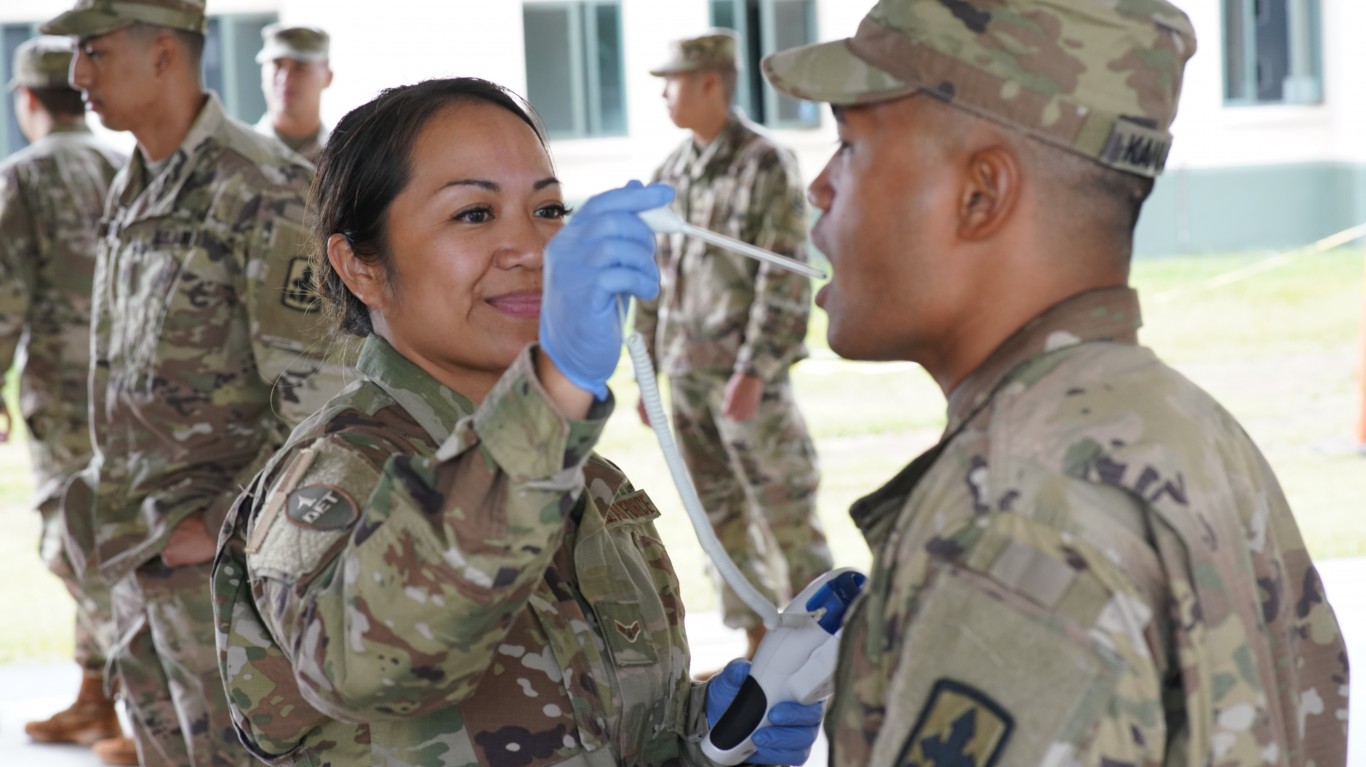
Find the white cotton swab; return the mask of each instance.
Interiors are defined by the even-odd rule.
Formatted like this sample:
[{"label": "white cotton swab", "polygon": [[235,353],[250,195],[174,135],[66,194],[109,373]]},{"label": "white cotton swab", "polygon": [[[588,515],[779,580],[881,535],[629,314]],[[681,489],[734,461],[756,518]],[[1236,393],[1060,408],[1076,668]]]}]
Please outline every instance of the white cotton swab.
[{"label": "white cotton swab", "polygon": [[687,223],[673,210],[666,206],[640,212],[639,216],[654,232],[664,234],[680,233],[697,238],[715,246],[789,270],[820,279],[828,277],[825,273],[806,264],[718,233]]}]

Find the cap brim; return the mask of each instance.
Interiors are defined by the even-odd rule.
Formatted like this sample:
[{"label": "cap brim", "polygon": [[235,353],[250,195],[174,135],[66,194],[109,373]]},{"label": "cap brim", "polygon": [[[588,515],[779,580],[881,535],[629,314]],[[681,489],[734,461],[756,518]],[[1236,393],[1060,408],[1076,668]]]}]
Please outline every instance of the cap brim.
[{"label": "cap brim", "polygon": [[667,63],[649,71],[652,76],[659,77],[663,77],[697,71],[703,68],[695,64],[683,64]]},{"label": "cap brim", "polygon": [[922,89],[922,85],[900,79],[877,68],[856,56],[850,49],[847,39],[803,46],[773,53],[763,59],[762,68],[765,77],[777,90],[799,99],[836,104],[874,103],[898,98]]},{"label": "cap brim", "polygon": [[132,24],[131,20],[94,9],[87,8],[70,10],[43,24],[39,30],[44,34],[67,35],[82,38],[104,35]]},{"label": "cap brim", "polygon": [[326,53],[317,52],[311,53],[302,53],[294,50],[282,48],[263,48],[256,56],[256,63],[262,64],[279,59],[288,59],[308,63],[315,63],[327,61],[329,57]]}]

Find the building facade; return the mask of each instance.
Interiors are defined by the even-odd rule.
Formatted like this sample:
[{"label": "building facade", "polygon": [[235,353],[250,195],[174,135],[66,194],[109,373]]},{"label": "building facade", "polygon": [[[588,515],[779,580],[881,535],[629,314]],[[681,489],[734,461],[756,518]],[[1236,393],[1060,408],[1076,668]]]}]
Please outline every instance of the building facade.
[{"label": "building facade", "polygon": [[[549,127],[557,170],[571,200],[648,174],[684,135],[668,121],[659,80],[649,75],[669,40],[720,25],[739,30],[745,61],[737,101],[796,151],[808,179],[816,174],[835,147],[834,123],[827,109],[781,97],[758,77],[757,60],[770,50],[851,35],[874,0],[388,0],[379,6],[321,0],[209,0],[211,22],[205,58],[206,80],[236,117],[252,123],[264,111],[255,61],[262,26],[275,21],[316,24],[331,32],[334,85],[324,96],[324,118],[331,122],[388,86],[439,76],[476,75],[501,83],[529,97]],[[1366,220],[1366,46],[1354,45],[1355,31],[1366,27],[1366,3],[1354,0],[1179,0],[1196,26],[1201,48],[1189,65],[1167,173],[1159,182],[1140,222],[1137,251],[1149,255],[1295,246]],[[69,8],[73,0],[33,0],[0,5],[0,81],[6,81],[14,47],[35,32],[37,24]],[[0,109],[0,156],[24,145],[7,102]]]}]

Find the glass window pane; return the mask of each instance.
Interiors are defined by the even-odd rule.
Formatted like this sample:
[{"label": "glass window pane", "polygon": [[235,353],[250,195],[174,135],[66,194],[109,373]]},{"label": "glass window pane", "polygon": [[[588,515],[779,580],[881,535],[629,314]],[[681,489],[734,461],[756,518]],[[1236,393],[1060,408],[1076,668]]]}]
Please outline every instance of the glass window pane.
[{"label": "glass window pane", "polygon": [[230,23],[231,35],[224,38],[225,62],[234,76],[224,84],[228,92],[224,94],[231,114],[249,124],[255,123],[267,110],[261,87],[261,68],[254,59],[262,46],[261,30],[278,19],[272,14],[232,16],[224,19]]},{"label": "glass window pane", "polygon": [[1256,0],[1255,36],[1256,54],[1256,99],[1260,102],[1281,102],[1284,98],[1284,81],[1289,72],[1289,51],[1286,0]]},{"label": "glass window pane", "polygon": [[1245,0],[1224,0],[1224,21],[1226,100],[1242,100],[1250,97],[1249,88],[1246,75],[1249,52],[1246,45],[1247,23],[1245,11]]},{"label": "glass window pane", "polygon": [[221,99],[224,92],[224,58],[222,42],[222,20],[217,17],[209,17],[204,50],[202,57],[202,72],[205,88],[218,93]]},{"label": "glass window pane", "polygon": [[[773,14],[774,24],[773,37],[775,50],[782,50],[807,44],[815,40],[813,0],[774,0]],[[780,93],[777,100],[777,122],[781,124],[815,124],[819,119],[819,109],[816,104],[795,99]]]},{"label": "glass window pane", "polygon": [[[15,51],[19,45],[38,33],[31,24],[7,24],[0,27],[0,56],[3,56],[3,62],[0,66],[1,83],[8,83],[12,75],[11,68]],[[3,135],[0,135],[0,158],[28,146],[28,142],[20,130],[13,108],[13,99],[10,93],[6,92],[0,95],[0,114],[3,118]]]},{"label": "glass window pane", "polygon": [[599,123],[604,134],[624,134],[626,130],[626,117],[622,47],[622,33],[619,6],[614,3],[595,6],[593,16],[597,25],[596,36],[597,50],[592,53],[597,57],[599,108]]},{"label": "glass window pane", "polygon": [[575,117],[574,78],[581,77],[581,66],[572,61],[571,35],[576,33],[570,22],[570,8],[566,5],[528,5],[524,7],[525,52],[528,89],[527,98],[540,114],[550,137],[572,137],[582,132]]},{"label": "glass window pane", "polygon": [[735,0],[712,0],[711,5],[711,12],[712,26],[719,28],[736,29]]}]

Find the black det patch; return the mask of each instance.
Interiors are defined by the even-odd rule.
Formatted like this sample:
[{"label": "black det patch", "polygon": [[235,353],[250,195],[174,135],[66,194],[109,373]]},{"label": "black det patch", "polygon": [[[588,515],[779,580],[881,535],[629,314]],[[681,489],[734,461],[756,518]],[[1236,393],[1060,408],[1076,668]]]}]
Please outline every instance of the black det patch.
[{"label": "black det patch", "polygon": [[307,258],[292,258],[289,264],[283,289],[281,301],[284,306],[295,310],[307,312],[314,308],[317,301],[312,269]]},{"label": "black det patch", "polygon": [[896,762],[900,767],[991,767],[999,760],[1013,728],[1013,718],[1000,705],[980,691],[968,685],[948,679],[939,679],[931,690],[928,700]]},{"label": "black det patch", "polygon": [[338,488],[322,484],[307,486],[291,492],[286,501],[286,513],[291,522],[301,527],[317,530],[338,530],[348,528],[359,518],[359,509],[350,496]]}]

